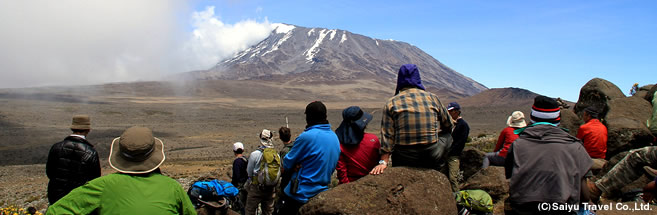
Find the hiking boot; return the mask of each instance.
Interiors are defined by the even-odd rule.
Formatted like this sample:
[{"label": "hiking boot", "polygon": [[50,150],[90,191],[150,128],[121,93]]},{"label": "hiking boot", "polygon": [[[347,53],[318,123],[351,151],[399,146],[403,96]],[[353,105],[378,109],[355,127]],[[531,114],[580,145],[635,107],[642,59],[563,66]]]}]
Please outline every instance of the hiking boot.
[{"label": "hiking boot", "polygon": [[595,203],[598,203],[599,200],[602,193],[602,192],[595,184],[595,183],[589,180],[587,180],[587,184],[586,184],[588,187],[591,200]]},{"label": "hiking boot", "polygon": [[654,178],[657,177],[657,170],[654,169],[648,166],[644,166],[643,168],[646,174],[650,176],[650,178]]}]

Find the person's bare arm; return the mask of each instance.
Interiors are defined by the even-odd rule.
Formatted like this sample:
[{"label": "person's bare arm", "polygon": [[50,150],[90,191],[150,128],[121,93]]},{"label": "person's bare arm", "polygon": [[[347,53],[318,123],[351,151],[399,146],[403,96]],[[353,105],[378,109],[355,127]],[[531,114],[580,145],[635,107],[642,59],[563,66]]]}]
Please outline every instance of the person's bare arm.
[{"label": "person's bare arm", "polygon": [[380,164],[376,166],[371,170],[370,174],[375,175],[382,174],[387,167],[388,163],[390,162],[389,157],[390,157],[390,153],[385,153],[381,155],[381,160],[385,161],[385,164]]}]

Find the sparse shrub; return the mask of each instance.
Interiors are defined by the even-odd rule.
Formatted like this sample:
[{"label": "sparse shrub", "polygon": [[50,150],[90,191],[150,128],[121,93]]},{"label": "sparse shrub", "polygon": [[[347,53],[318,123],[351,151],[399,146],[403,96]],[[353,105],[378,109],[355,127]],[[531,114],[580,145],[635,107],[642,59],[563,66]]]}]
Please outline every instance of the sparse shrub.
[{"label": "sparse shrub", "polygon": [[470,139],[471,140],[466,143],[466,146],[470,146],[485,152],[491,152],[493,151],[496,144],[497,138],[497,136],[492,134],[484,134],[482,133]]},{"label": "sparse shrub", "polygon": [[[27,209],[16,207],[18,206],[12,205],[10,205],[6,207],[0,207],[0,215],[29,215],[32,213],[29,213]],[[38,211],[37,211],[33,214],[36,215],[41,215],[43,214]]]}]

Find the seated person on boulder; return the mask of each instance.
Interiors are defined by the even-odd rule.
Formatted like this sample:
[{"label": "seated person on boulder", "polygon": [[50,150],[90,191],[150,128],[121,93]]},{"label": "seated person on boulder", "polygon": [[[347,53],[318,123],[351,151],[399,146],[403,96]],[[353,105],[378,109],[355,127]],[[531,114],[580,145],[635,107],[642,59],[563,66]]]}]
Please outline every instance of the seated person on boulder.
[{"label": "seated person on boulder", "polygon": [[391,155],[394,160],[392,166],[405,166],[427,168],[439,171],[446,162],[447,150],[451,147],[453,123],[448,112],[436,95],[425,90],[421,82],[419,69],[413,64],[405,64],[399,69],[395,96],[389,99],[383,109],[381,127],[381,162],[369,174],[381,174],[387,166]]},{"label": "seated person on boulder", "polygon": [[588,106],[590,107],[585,108],[581,115],[582,120],[586,122],[577,130],[577,136],[582,142],[587,152],[592,159],[594,163],[592,169],[594,170],[598,170],[602,168],[606,162],[605,158],[607,149],[607,129],[604,124],[602,124],[598,118],[599,113],[598,109],[592,106]]},{"label": "seated person on boulder", "polygon": [[[510,179],[508,200],[512,210],[504,214],[541,214],[547,212],[540,212],[538,207],[540,203],[577,205],[583,202],[589,202],[585,176],[592,165],[592,161],[588,154],[579,140],[558,127],[561,118],[560,107],[554,99],[543,96],[537,96],[532,107],[531,116],[531,125],[515,131],[520,137],[513,142],[505,160],[506,177]],[[559,211],[551,211],[547,214],[562,213]]]},{"label": "seated person on boulder", "polygon": [[519,136],[513,132],[516,130],[525,127],[526,123],[524,114],[520,111],[514,111],[511,116],[508,117],[506,123],[508,127],[502,130],[499,136],[494,152],[490,152],[485,154],[483,161],[482,168],[486,168],[490,165],[497,166],[504,166],[504,161],[507,155],[508,150],[511,145]]},{"label": "seated person on boulder", "polygon": [[[625,157],[600,179],[594,182],[589,182],[588,185],[592,198],[595,199],[599,198],[603,194],[608,194],[613,192],[617,192],[626,185],[629,184],[638,179],[644,174],[644,167],[649,166],[653,168],[657,168],[657,146],[650,146],[632,150]],[[655,192],[654,181],[644,187],[649,193],[650,191]]]},{"label": "seated person on boulder", "polygon": [[[655,91],[653,95],[648,96],[649,101],[651,101],[652,107],[652,114],[651,118],[647,121],[647,126],[651,132],[654,136],[657,136],[657,91]],[[657,142],[657,141],[654,140],[653,142]]]},{"label": "seated person on boulder", "polygon": [[362,111],[360,107],[356,106],[351,106],[342,111],[343,120],[339,127],[335,131],[340,143],[340,148],[341,152],[336,169],[340,185],[341,184],[352,182],[364,176],[368,175],[371,170],[377,165],[380,157],[379,151],[381,147],[378,137],[373,134],[364,132],[367,125],[371,120],[373,116],[366,112]]}]

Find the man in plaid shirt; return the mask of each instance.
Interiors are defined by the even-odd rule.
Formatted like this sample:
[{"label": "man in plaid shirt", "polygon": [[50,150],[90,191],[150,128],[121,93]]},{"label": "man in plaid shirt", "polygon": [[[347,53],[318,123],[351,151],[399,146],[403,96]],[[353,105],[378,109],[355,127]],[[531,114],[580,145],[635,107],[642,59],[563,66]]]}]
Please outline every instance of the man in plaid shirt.
[{"label": "man in plaid shirt", "polygon": [[451,132],[453,127],[452,121],[447,111],[441,103],[437,96],[427,91],[421,83],[420,75],[416,65],[412,64],[404,64],[399,70],[395,96],[388,100],[384,108],[381,127],[381,159],[376,167],[369,173],[381,174],[390,162],[390,156],[394,157],[393,166],[407,166],[427,168],[438,170],[445,162],[446,153],[452,142]]}]

